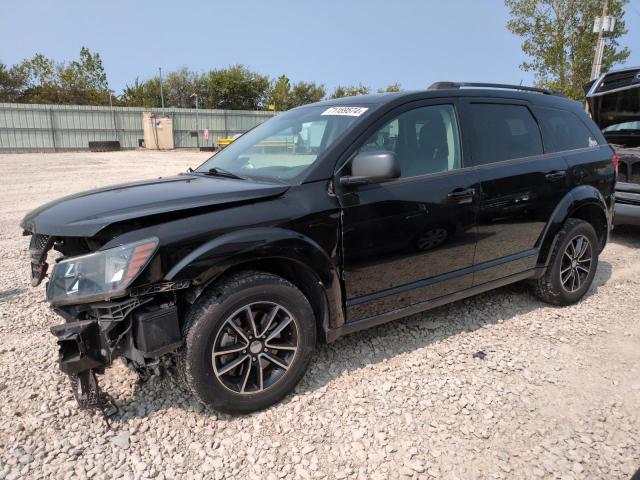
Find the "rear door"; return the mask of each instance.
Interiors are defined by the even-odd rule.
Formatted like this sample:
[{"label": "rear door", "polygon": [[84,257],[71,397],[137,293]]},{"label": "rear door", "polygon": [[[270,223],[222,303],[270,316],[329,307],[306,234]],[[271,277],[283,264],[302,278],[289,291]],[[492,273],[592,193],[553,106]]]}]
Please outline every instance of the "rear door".
[{"label": "rear door", "polygon": [[537,259],[536,243],[556,206],[568,191],[567,165],[561,153],[545,153],[543,145],[542,132],[528,102],[508,99],[474,99],[464,100],[464,131],[470,133],[471,149],[471,158],[480,181],[480,190],[477,234],[478,238],[474,262],[474,285],[478,285],[532,268],[536,265]]}]

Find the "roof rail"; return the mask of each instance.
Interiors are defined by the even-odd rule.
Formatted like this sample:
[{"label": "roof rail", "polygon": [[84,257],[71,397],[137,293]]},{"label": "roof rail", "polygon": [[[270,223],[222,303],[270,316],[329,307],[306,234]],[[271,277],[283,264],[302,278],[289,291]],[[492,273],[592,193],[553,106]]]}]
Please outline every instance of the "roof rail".
[{"label": "roof rail", "polygon": [[491,83],[463,82],[456,82],[442,81],[433,83],[427,90],[458,89],[464,87],[492,88],[501,89],[507,89],[541,93],[546,95],[565,96],[560,92],[542,88],[518,85]]}]

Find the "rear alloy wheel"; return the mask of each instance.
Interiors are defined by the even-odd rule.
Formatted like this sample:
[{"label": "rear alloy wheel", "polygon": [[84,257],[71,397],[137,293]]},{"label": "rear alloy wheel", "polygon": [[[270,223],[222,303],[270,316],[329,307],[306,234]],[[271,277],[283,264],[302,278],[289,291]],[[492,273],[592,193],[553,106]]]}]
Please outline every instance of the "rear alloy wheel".
[{"label": "rear alloy wheel", "polygon": [[590,241],[584,235],[578,235],[569,242],[562,257],[560,273],[560,278],[563,289],[570,293],[578,291],[590,276],[593,253]]},{"label": "rear alloy wheel", "polygon": [[542,277],[534,281],[534,293],[545,302],[557,305],[568,305],[579,301],[589,289],[595,275],[598,263],[598,238],[592,224],[579,219],[569,218],[558,234],[555,245],[548,265]]},{"label": "rear alloy wheel", "polygon": [[222,411],[234,413],[246,413],[264,408],[278,401],[293,389],[303,376],[311,357],[316,341],[316,326],[314,313],[306,297],[293,284],[276,275],[259,272],[241,272],[231,276],[214,287],[194,304],[184,324],[185,345],[178,359],[181,374],[192,393],[203,403]]}]

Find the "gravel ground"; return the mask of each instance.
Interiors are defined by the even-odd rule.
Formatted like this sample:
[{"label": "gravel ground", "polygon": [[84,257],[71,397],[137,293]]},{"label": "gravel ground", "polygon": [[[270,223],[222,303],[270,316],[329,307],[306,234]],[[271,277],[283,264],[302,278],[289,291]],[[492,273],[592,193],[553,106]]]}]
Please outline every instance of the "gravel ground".
[{"label": "gravel ground", "polygon": [[58,371],[56,345],[47,328],[60,322],[43,301],[44,287],[29,288],[27,241],[21,237],[18,222],[28,210],[56,197],[95,186],[177,172],[204,161],[206,154],[195,152],[124,152],[109,154],[88,153],[0,155],[3,192],[0,201],[0,479],[33,478],[230,478],[373,479],[396,478],[496,478],[629,479],[640,465],[640,247],[640,230],[618,230],[603,254],[594,286],[580,305],[555,309],[534,299],[522,285],[512,286],[338,340],[332,345],[320,347],[307,375],[292,396],[266,411],[238,418],[203,409],[167,378],[155,377],[143,384],[119,363],[101,377],[102,387],[114,397],[121,410],[109,430],[99,414],[78,411],[64,375]]}]

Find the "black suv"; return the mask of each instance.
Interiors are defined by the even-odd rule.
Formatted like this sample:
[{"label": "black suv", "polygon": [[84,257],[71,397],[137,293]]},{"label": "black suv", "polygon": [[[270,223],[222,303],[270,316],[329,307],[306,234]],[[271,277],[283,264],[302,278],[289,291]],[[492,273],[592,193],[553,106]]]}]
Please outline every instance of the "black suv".
[{"label": "black suv", "polygon": [[47,300],[66,322],[51,329],[60,345],[60,368],[68,374],[80,405],[100,403],[96,377],[119,356],[138,372],[159,364],[171,367],[201,402],[226,411],[247,412],[271,405],[293,389],[303,375],[316,344],[514,282],[529,280],[536,295],[551,304],[566,305],[578,301],[590,287],[611,226],[616,164],[612,149],[579,104],[546,91],[521,86],[437,83],[427,91],[354,97],[303,106],[279,115],[247,133],[196,169],[176,176],[104,188],[63,198],[28,213],[21,225],[31,238],[32,278],[35,286],[47,275],[47,252],[52,248],[61,253],[48,277]]}]

